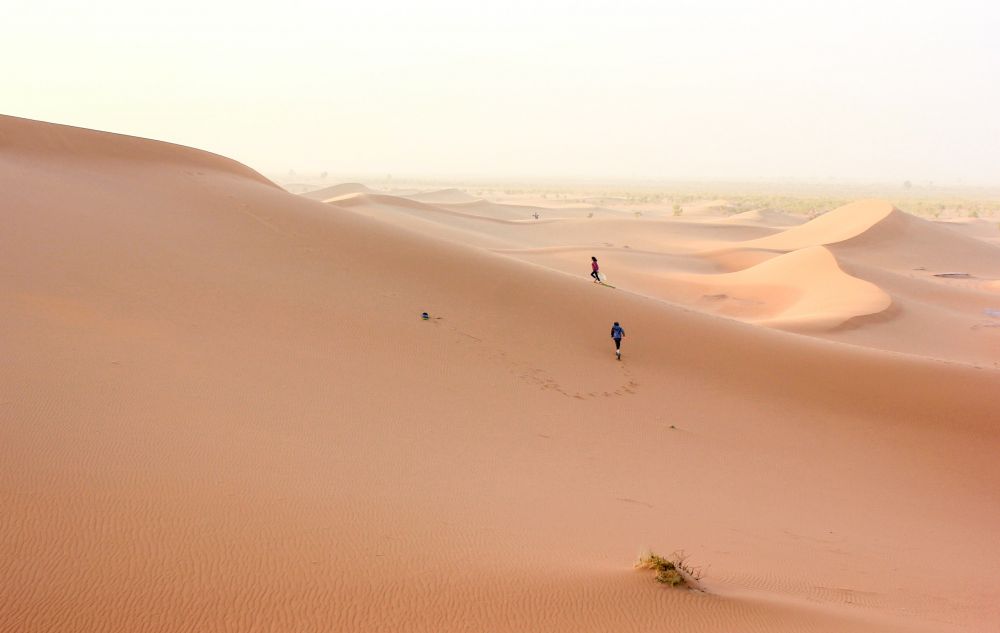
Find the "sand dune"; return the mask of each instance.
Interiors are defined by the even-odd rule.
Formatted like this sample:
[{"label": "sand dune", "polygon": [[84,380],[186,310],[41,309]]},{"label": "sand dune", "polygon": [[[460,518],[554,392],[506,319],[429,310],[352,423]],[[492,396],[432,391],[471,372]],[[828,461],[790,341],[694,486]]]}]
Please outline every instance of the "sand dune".
[{"label": "sand dune", "polygon": [[1000,247],[969,237],[932,222],[898,211],[894,211],[864,232],[835,246],[834,250],[838,255],[886,268],[900,270],[926,269],[931,272],[964,272],[982,277],[1000,278]]},{"label": "sand dune", "polygon": [[[329,200],[334,205],[425,236],[474,246],[573,275],[587,274],[590,256],[597,256],[618,289],[765,326],[789,329],[847,343],[974,364],[992,364],[995,330],[982,321],[985,311],[993,308],[994,276],[989,274],[997,258],[991,244],[968,244],[968,239],[875,201],[846,206],[805,225],[783,229],[765,222],[707,218],[584,217],[524,219],[523,210],[487,201],[452,204],[432,204],[384,194],[357,194]],[[804,276],[783,261],[797,261],[792,256],[765,267],[784,251],[760,247],[762,240],[785,240],[789,245],[842,240],[828,247],[836,259]],[[950,288],[965,288],[979,293],[973,301],[953,302],[947,293],[930,300],[911,283],[899,283],[899,277],[924,280],[930,294]],[[966,278],[936,277],[943,270],[967,269],[983,274]],[[780,313],[802,296],[801,312]],[[856,277],[853,287],[828,281]],[[753,268],[759,273],[730,276]],[[839,217],[845,219],[843,225],[831,221]],[[882,289],[873,293],[871,283]]]},{"label": "sand dune", "polygon": [[563,248],[555,247],[546,249],[511,250],[499,249],[503,253],[570,273],[591,254],[599,256],[605,267],[614,272],[613,283],[652,298],[660,298],[704,311],[770,327],[809,333],[827,332],[856,317],[882,312],[891,306],[891,297],[875,284],[851,276],[841,270],[832,254],[825,247],[813,247],[770,258],[738,272],[720,273],[710,260],[637,250]]},{"label": "sand dune", "polygon": [[[705,255],[726,271],[740,271],[764,266],[775,257],[775,251],[791,253],[825,243],[839,264],[848,274],[875,285],[892,300],[892,306],[881,310],[860,311],[837,329],[824,328],[810,332],[829,339],[887,350],[993,367],[1000,339],[987,314],[997,302],[992,285],[1000,276],[1000,249],[986,241],[974,239],[932,222],[904,213],[885,202],[864,201],[844,206],[805,224],[765,237],[710,250]],[[840,301],[838,290],[816,277],[806,283],[817,296],[827,295],[827,305]],[[709,311],[713,306],[682,295],[686,303]],[[830,326],[851,312],[831,312]],[[782,321],[757,320],[760,323],[783,328]],[[756,305],[756,311],[765,312],[766,301]],[[771,278],[773,284],[782,285],[779,274]],[[740,313],[722,303],[719,307]]]},{"label": "sand dune", "polygon": [[[625,217],[627,213],[590,205],[555,204],[539,205],[499,203],[486,200],[476,200],[471,202],[457,203],[448,203],[448,207],[458,210],[463,210],[487,217],[506,219],[554,219],[604,217]],[[539,218],[534,218],[537,212]]]},{"label": "sand dune", "polygon": [[867,200],[844,205],[802,225],[793,227],[778,233],[740,244],[738,248],[789,251],[820,245],[831,245],[838,256],[849,256],[889,269],[932,269],[936,271],[967,271],[982,276],[1000,276],[1000,249],[987,241],[974,239],[940,224],[904,213],[885,201]]},{"label": "sand dune", "polygon": [[[355,210],[288,194],[244,166],[213,155],[156,142],[0,116],[0,324],[0,597],[0,631],[525,631],[992,631],[1000,616],[994,541],[1000,513],[996,404],[999,371],[873,351],[706,315],[456,241],[434,237]],[[704,594],[666,589],[630,565],[643,546],[665,553],[681,547],[708,570]],[[628,331],[623,362],[614,361],[606,331],[618,319]],[[842,283],[820,249],[796,254]],[[637,232],[661,230],[651,222],[636,222]]]},{"label": "sand dune", "polygon": [[444,203],[448,204],[459,203],[474,202],[481,199],[461,190],[454,188],[447,188],[439,190],[409,194],[405,194],[409,199],[430,203]]},{"label": "sand dune", "polygon": [[997,352],[1000,348],[1000,328],[989,312],[1000,303],[996,294],[974,288],[945,284],[912,274],[901,273],[855,263],[845,265],[852,274],[876,284],[893,298],[893,305],[885,312],[849,320],[841,328],[822,334],[825,338],[878,349],[897,351],[954,362],[964,362],[983,367],[997,367]]},{"label": "sand dune", "polygon": [[894,211],[894,207],[888,202],[877,200],[866,200],[847,204],[818,217],[804,224],[789,229],[781,233],[752,241],[742,245],[746,248],[754,248],[789,251],[815,246],[833,244],[859,236],[887,218]]},{"label": "sand dune", "polygon": [[[419,196],[400,194],[378,193],[370,190],[364,191],[346,191],[336,196],[325,196],[316,199],[338,204],[342,206],[346,204],[354,206],[373,202],[382,205],[413,209],[424,209],[430,211],[450,211],[469,217],[478,217],[486,219],[520,221],[548,221],[554,219],[575,219],[595,217],[624,217],[629,214],[599,207],[561,204],[552,206],[501,203],[475,198],[470,201],[450,202],[433,200],[433,195],[427,196],[432,200],[421,200]],[[366,194],[362,198],[356,194]]]},{"label": "sand dune", "polygon": [[[690,222],[661,222],[619,217],[570,218],[542,216],[536,219],[518,213],[516,219],[506,206],[487,203],[434,204],[387,194],[351,194],[326,201],[331,205],[387,222],[398,227],[403,227],[425,236],[488,248],[513,250],[563,248],[598,249],[609,248],[664,251],[694,252],[773,233],[775,229],[747,226],[727,226]],[[607,241],[613,235],[616,242]]]},{"label": "sand dune", "polygon": [[1000,344],[1000,328],[996,328],[987,312],[1000,306],[1000,295],[990,286],[1000,278],[1000,248],[922,219],[895,211],[863,234],[830,247],[843,266],[852,274],[877,284],[893,296],[895,305],[888,313],[891,322],[863,317],[833,338],[867,346],[908,352],[936,358],[969,362],[984,366],[996,366]]},{"label": "sand dune", "polygon": [[786,227],[799,225],[806,222],[807,218],[788,214],[776,211],[764,209],[757,209],[734,214],[720,219],[721,222],[738,224],[743,223],[759,224],[771,227]]},{"label": "sand dune", "polygon": [[891,306],[891,297],[874,284],[852,277],[841,270],[831,252],[822,246],[814,246],[779,256],[738,272],[725,274],[676,277],[700,294],[700,303],[715,312],[747,319],[760,324],[801,331],[829,330],[852,318],[882,312]]},{"label": "sand dune", "polygon": [[[423,202],[410,197],[371,193],[355,193],[327,199],[324,201],[339,207],[361,208],[376,205],[389,209],[420,212],[424,217],[429,217],[435,214],[442,214],[446,216],[456,216],[493,222],[526,222],[532,219],[528,215],[523,214],[511,219],[496,216],[488,213],[502,207],[502,205],[470,203],[451,204]],[[513,215],[506,212],[501,212],[496,215]]]},{"label": "sand dune", "polygon": [[995,245],[1000,245],[1000,222],[997,222],[995,217],[991,220],[983,219],[964,218],[962,219],[956,219],[935,221],[936,224],[956,231],[964,235],[985,241]]},{"label": "sand dune", "polygon": [[[118,167],[125,162],[137,162],[146,167],[164,166],[171,169],[181,169],[184,175],[193,178],[222,174],[251,180],[277,188],[273,183],[253,170],[231,159],[183,146],[161,142],[153,143],[144,139],[67,126],[58,126],[42,122],[0,115],[3,125],[0,129],[0,145],[7,170],[30,166],[37,170],[55,170],[68,164],[79,167],[81,163],[92,162],[96,179],[105,163]],[[16,195],[18,190],[12,187],[11,194]]]},{"label": "sand dune", "polygon": [[343,183],[326,187],[303,194],[304,197],[315,200],[324,201],[353,194],[361,194],[374,193],[371,189],[365,185],[358,183]]}]

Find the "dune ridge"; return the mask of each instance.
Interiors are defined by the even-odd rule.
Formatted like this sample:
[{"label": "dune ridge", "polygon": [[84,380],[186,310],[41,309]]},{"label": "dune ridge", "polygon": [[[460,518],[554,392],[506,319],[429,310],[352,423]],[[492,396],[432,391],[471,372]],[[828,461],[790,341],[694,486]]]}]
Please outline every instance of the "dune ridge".
[{"label": "dune ridge", "polygon": [[29,158],[51,164],[72,160],[100,161],[105,160],[138,162],[151,166],[173,165],[187,167],[191,176],[200,175],[196,169],[212,170],[250,179],[277,188],[274,183],[250,168],[229,158],[171,143],[68,126],[60,126],[0,114],[0,155],[24,160]]},{"label": "dune ridge", "polygon": [[756,248],[789,251],[815,246],[834,244],[859,236],[887,218],[895,209],[890,203],[880,200],[862,200],[839,207],[804,224],[793,227],[774,235],[746,242],[742,246],[746,248]]},{"label": "dune ridge", "polygon": [[[0,187],[19,194],[0,200],[1,329],[0,400],[0,629],[25,631],[404,630],[649,630],[665,623],[691,631],[989,631],[998,618],[997,564],[989,558],[1000,513],[994,399],[1000,373],[814,339],[707,315],[632,293],[611,291],[567,274],[286,193],[248,172],[212,169],[198,180],[187,163],[149,170],[157,144],[51,126],[71,150],[58,160],[39,162],[30,151],[0,147]],[[639,548],[684,549],[710,569],[704,594],[669,591],[630,568]],[[614,361],[606,330],[613,319],[628,329],[623,362]],[[923,552],[929,542],[948,565],[928,587]],[[26,135],[52,125],[3,119],[0,131]],[[119,144],[106,159],[95,160],[89,144]],[[215,160],[192,149],[191,165]]]},{"label": "dune ridge", "polygon": [[928,269],[934,272],[965,272],[987,278],[1000,278],[1000,247],[962,234],[930,221],[909,215],[896,210],[863,233],[834,245],[834,251],[841,257],[862,261],[893,269]]},{"label": "dune ridge", "polygon": [[355,183],[342,183],[301,194],[304,197],[315,200],[324,201],[353,194],[361,194],[374,193],[372,189],[360,183]]},{"label": "dune ridge", "polygon": [[444,188],[446,189],[408,194],[402,196],[417,201],[431,203],[443,203],[448,204],[477,202],[482,199],[456,188]]},{"label": "dune ridge", "polygon": [[369,204],[375,204],[402,209],[458,216],[495,223],[516,224],[528,222],[550,222],[553,220],[531,220],[527,218],[517,220],[513,219],[500,218],[468,212],[465,204],[450,204],[425,202],[408,197],[374,193],[355,193],[327,199],[323,202],[341,207],[354,207]]},{"label": "dune ridge", "polygon": [[708,304],[715,303],[724,314],[739,315],[759,324],[800,331],[832,329],[853,318],[882,312],[890,307],[892,298],[876,285],[844,273],[833,254],[823,246],[814,246],[789,252],[737,272],[712,275],[690,275],[676,278],[697,287]]},{"label": "dune ridge", "polygon": [[756,209],[734,214],[720,219],[719,221],[729,223],[755,223],[773,227],[781,227],[799,225],[806,222],[807,218],[803,217],[799,217],[777,211],[766,209]]}]

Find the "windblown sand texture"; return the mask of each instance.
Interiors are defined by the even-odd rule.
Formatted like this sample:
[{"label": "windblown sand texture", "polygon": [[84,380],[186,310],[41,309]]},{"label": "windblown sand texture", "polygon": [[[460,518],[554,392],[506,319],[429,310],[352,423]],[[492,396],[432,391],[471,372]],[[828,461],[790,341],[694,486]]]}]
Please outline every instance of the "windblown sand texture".
[{"label": "windblown sand texture", "polygon": [[[994,631],[1000,619],[998,413],[997,322],[982,311],[1000,305],[997,246],[876,202],[862,202],[802,225],[624,216],[552,211],[539,218],[457,195],[394,197],[354,187],[317,200],[291,194],[229,159],[170,144],[0,116],[0,352],[0,631]],[[630,565],[644,547],[663,554],[682,548],[705,570],[704,593],[667,589]],[[615,362],[607,331],[616,319],[627,329],[623,361]],[[600,287],[587,279],[589,256],[596,255],[617,289]],[[935,277],[940,272],[968,272],[967,278]]]}]

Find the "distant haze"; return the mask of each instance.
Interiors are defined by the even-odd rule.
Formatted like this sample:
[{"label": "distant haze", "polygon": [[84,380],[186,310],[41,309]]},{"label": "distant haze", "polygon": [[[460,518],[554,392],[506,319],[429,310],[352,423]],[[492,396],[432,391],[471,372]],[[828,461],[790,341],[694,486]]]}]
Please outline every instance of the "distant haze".
[{"label": "distant haze", "polygon": [[993,2],[768,2],[764,1],[618,2],[211,2],[183,0],[162,3],[8,0],[0,27],[2,113],[167,140],[227,155],[263,171],[395,174],[434,177],[458,176],[652,179],[713,178],[828,179],[999,184],[1000,175],[1000,8]]}]

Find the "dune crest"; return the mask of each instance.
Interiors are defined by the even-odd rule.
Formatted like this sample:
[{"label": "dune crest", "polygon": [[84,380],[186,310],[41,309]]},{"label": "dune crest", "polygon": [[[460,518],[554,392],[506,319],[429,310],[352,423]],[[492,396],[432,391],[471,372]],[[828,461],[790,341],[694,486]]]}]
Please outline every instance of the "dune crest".
[{"label": "dune crest", "polygon": [[807,220],[804,216],[795,216],[785,213],[768,209],[755,209],[731,215],[720,219],[719,221],[733,224],[746,223],[759,224],[772,227],[790,227],[804,224]]},{"label": "dune crest", "polygon": [[456,188],[447,188],[445,189],[404,195],[405,197],[422,202],[433,203],[443,203],[447,204],[475,202],[482,199]]},{"label": "dune crest", "polygon": [[813,246],[778,256],[737,272],[712,275],[689,275],[678,278],[701,289],[703,293],[699,305],[721,313],[771,327],[800,331],[820,331],[835,328],[851,318],[878,313],[888,308],[892,302],[891,297],[874,284],[849,275],[841,269],[832,253],[824,246]]},{"label": "dune crest", "polygon": [[353,194],[364,193],[373,193],[373,190],[363,184],[351,182],[352,183],[342,183],[302,194],[303,197],[315,200],[324,201]]},{"label": "dune crest", "polygon": [[837,208],[808,222],[774,235],[745,242],[739,246],[746,248],[755,248],[784,251],[791,251],[816,246],[832,244],[850,239],[862,234],[889,216],[895,210],[891,203],[880,200],[860,200]]},{"label": "dune crest", "polygon": [[895,209],[885,218],[862,233],[834,245],[833,249],[838,255],[886,268],[900,270],[926,269],[932,273],[963,272],[982,277],[1000,278],[1000,248],[997,244],[971,237],[944,225],[908,214]]},{"label": "dune crest", "polygon": [[[517,219],[507,219],[493,215],[482,215],[478,213],[472,213],[469,209],[482,211],[483,207],[476,207],[461,203],[435,203],[416,200],[410,197],[371,192],[369,193],[352,193],[324,200],[325,203],[342,208],[349,208],[364,213],[375,211],[374,215],[385,217],[386,212],[393,214],[417,212],[418,216],[428,220],[438,217],[453,218],[461,218],[489,223],[518,224],[526,223],[530,220],[523,216]],[[443,234],[448,227],[442,224],[440,228]]]},{"label": "dune crest", "polygon": [[52,167],[71,161],[91,161],[97,166],[102,161],[113,161],[117,163],[128,163],[133,167],[141,166],[154,168],[168,166],[184,168],[188,176],[195,177],[204,176],[205,171],[224,173],[248,179],[280,189],[277,185],[254,170],[232,159],[201,150],[156,140],[61,125],[0,114],[0,153],[23,160],[41,161]]}]

